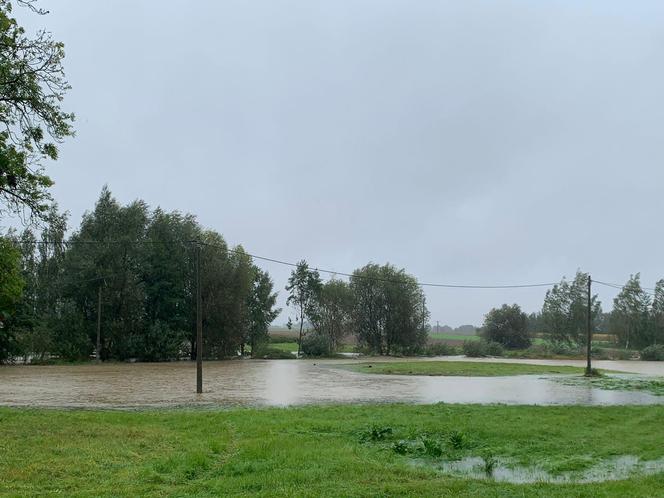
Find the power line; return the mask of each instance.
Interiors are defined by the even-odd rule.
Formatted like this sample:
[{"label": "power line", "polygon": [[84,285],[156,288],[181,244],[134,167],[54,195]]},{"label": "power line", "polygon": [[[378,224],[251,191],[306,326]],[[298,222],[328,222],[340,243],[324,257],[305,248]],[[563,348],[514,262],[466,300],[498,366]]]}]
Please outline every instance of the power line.
[{"label": "power line", "polygon": [[[593,283],[597,283],[617,290],[623,290],[625,286],[617,284],[606,282],[601,281],[593,279]],[[657,290],[653,288],[641,287],[642,292],[647,295],[651,297],[655,297],[654,293]]]},{"label": "power line", "polygon": [[[74,240],[52,241],[43,240],[35,241],[23,241],[17,240],[17,243],[63,245],[67,246],[75,244],[123,244],[127,245],[142,244],[162,244],[172,246],[176,245],[197,244],[222,249],[228,252],[247,256],[253,259],[264,261],[291,267],[297,267],[298,263],[278,259],[249,253],[244,250],[217,244],[195,240],[180,242],[153,240],[103,240]],[[415,280],[420,287],[460,289],[484,289],[488,290],[495,289],[508,289],[552,287],[560,282],[553,282],[518,284],[492,284],[488,285],[472,284],[461,284],[422,282]],[[312,271],[351,278],[364,279],[392,283],[404,283],[404,280],[388,279],[377,277],[362,275],[316,267],[311,267]],[[623,285],[592,279],[595,283],[616,289],[621,290]],[[655,292],[654,288],[641,287],[645,291]]]},{"label": "power line", "polygon": [[[482,285],[460,284],[432,283],[417,281],[418,285],[422,287],[456,288],[463,289],[497,289],[518,288],[551,287],[557,283],[511,284],[513,285]],[[360,278],[391,283],[404,283],[404,280],[384,279],[383,278],[360,275],[315,267],[311,267],[313,271],[353,278]],[[215,244],[201,243],[212,247],[223,248],[230,252],[239,253],[243,254],[255,259],[271,262],[292,267],[297,267],[298,263],[289,262],[257,255],[249,253],[243,250],[224,247]]]}]

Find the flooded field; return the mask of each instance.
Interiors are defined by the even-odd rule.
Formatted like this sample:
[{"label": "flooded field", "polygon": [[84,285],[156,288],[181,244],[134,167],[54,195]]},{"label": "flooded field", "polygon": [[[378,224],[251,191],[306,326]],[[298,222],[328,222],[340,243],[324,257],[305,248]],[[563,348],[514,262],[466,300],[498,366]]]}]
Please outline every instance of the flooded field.
[{"label": "flooded field", "polygon": [[[568,386],[539,375],[503,377],[441,377],[376,375],[357,373],[339,367],[355,360],[234,360],[204,363],[204,393],[195,395],[195,364],[187,362],[177,363],[76,365],[66,366],[0,366],[0,405],[29,406],[114,408],[192,406],[280,406],[323,403],[378,402],[432,403],[472,403],[540,404],[544,405],[567,404],[599,405],[664,403],[664,398],[641,392],[611,391],[585,386]],[[598,368],[621,370],[650,375],[664,375],[664,365],[656,363],[602,361],[595,364]],[[578,361],[522,360],[528,362],[583,365]]]}]

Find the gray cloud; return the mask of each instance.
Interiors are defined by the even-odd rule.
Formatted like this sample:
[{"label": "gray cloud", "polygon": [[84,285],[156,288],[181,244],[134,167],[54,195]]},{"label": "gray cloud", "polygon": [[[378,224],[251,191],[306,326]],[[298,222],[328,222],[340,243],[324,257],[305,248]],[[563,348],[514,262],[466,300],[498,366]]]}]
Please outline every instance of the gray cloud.
[{"label": "gray cloud", "polygon": [[[70,210],[75,224],[84,210],[91,207],[105,182],[122,202],[139,197],[154,205],[196,213],[204,225],[221,231],[230,243],[242,243],[249,252],[290,260],[306,257],[312,264],[347,272],[370,261],[393,262],[426,281],[475,284],[547,282],[573,273],[578,266],[607,281],[623,282],[629,274],[640,270],[647,285],[664,276],[661,232],[663,162],[664,6],[661,2],[576,1],[354,1],[92,2],[42,0],[51,13],[43,18],[19,13],[30,26],[44,25],[67,44],[66,68],[73,88],[65,104],[78,115],[77,136],[62,147],[61,161],[49,169],[57,183],[54,192],[62,208]],[[484,291],[428,289],[432,319],[451,324],[479,323],[489,307],[515,301],[531,312],[539,307],[545,290]],[[281,289],[290,270],[266,264]],[[602,289],[600,294],[606,308],[615,293]]]}]

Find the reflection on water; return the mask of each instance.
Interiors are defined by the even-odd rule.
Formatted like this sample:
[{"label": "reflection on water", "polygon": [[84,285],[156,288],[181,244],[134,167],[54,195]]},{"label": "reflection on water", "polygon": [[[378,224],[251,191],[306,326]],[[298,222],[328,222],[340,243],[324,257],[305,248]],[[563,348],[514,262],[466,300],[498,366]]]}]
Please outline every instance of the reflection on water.
[{"label": "reflection on water", "polygon": [[[233,360],[204,363],[204,393],[195,395],[195,364],[189,362],[150,364],[146,363],[56,366],[0,366],[0,405],[80,407],[122,407],[194,405],[205,406],[281,406],[317,403],[382,402],[436,403],[579,404],[595,405],[664,403],[664,398],[641,392],[607,391],[585,386],[567,386],[539,376],[489,377],[444,377],[362,374],[335,367],[353,360]],[[621,368],[617,366],[598,365],[602,368]]]},{"label": "reflection on water", "polygon": [[664,458],[653,460],[640,460],[637,456],[623,455],[610,458],[599,462],[582,471],[568,471],[553,474],[540,467],[516,465],[508,459],[496,459],[496,463],[491,470],[487,470],[484,459],[480,457],[467,457],[456,461],[442,462],[437,465],[444,474],[475,479],[491,479],[497,481],[521,484],[541,482],[562,484],[567,483],[586,483],[628,479],[635,476],[651,475],[662,472],[664,468]]}]

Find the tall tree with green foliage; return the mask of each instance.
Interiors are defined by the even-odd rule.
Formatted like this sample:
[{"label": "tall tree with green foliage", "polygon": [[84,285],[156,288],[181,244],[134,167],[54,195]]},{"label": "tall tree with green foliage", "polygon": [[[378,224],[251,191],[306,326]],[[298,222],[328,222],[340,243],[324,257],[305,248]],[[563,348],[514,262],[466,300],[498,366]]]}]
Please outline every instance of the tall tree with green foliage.
[{"label": "tall tree with green foliage", "polygon": [[60,342],[56,340],[54,331],[59,320],[63,302],[62,293],[62,281],[64,269],[64,258],[65,252],[64,239],[67,226],[67,215],[58,213],[57,206],[52,206],[45,218],[45,223],[38,239],[29,227],[15,240],[22,253],[22,275],[25,282],[24,294],[14,316],[9,322],[16,336],[20,352],[42,359],[48,353],[57,354]]},{"label": "tall tree with green foliage", "polygon": [[273,283],[268,273],[255,266],[253,268],[252,290],[247,297],[247,321],[245,342],[250,345],[252,358],[260,344],[267,342],[269,336],[268,332],[269,326],[280,313],[281,309],[275,307],[276,303],[277,295],[273,290]]},{"label": "tall tree with green foliage", "polygon": [[5,360],[13,355],[15,346],[13,335],[11,331],[6,325],[7,320],[12,316],[21,297],[24,283],[22,278],[20,265],[21,255],[19,251],[11,240],[5,237],[0,237],[0,362]]},{"label": "tall tree with green foliage", "polygon": [[101,319],[102,336],[100,357],[123,359],[140,357],[141,337],[146,325],[144,312],[145,290],[143,275],[144,244],[149,218],[148,208],[143,201],[135,201],[125,206],[120,205],[112,196],[108,189],[104,187],[93,211],[85,214],[80,227],[71,238],[65,263],[66,267],[64,285],[66,296],[75,301],[86,319],[88,326],[86,331],[93,345],[96,341],[95,323],[97,315],[98,293],[102,294]]},{"label": "tall tree with green foliage", "polygon": [[353,299],[352,328],[357,336],[359,342],[373,352],[379,354],[409,354],[419,351],[425,344],[428,336],[427,325],[429,313],[426,307],[424,293],[413,276],[407,274],[404,269],[398,269],[389,264],[381,266],[372,263],[354,271],[350,283]]},{"label": "tall tree with green foliage", "polygon": [[155,347],[154,333],[148,333],[144,340],[144,350],[152,351],[150,357],[155,360],[176,358],[185,353],[191,354],[195,349],[195,331],[193,325],[195,321],[195,253],[192,241],[201,239],[201,230],[193,216],[176,212],[168,213],[157,207],[152,213],[146,231],[141,271],[145,294],[145,310],[146,320],[150,323],[159,323],[159,341],[168,344],[168,348]]},{"label": "tall tree with green foliage", "polygon": [[[51,198],[48,190],[53,181],[45,174],[43,165],[45,160],[56,160],[58,156],[57,144],[73,134],[72,123],[75,115],[62,111],[61,106],[65,93],[70,88],[63,71],[64,45],[60,42],[54,41],[50,33],[44,29],[29,37],[13,16],[13,3],[7,0],[0,0],[0,123],[4,125],[0,130],[0,212],[20,214],[27,210],[31,216],[42,217],[47,213]],[[17,0],[17,5],[26,7],[28,12],[43,14],[30,0]]]},{"label": "tall tree with green foliage", "polygon": [[323,336],[329,345],[332,351],[336,350],[344,336],[349,333],[351,325],[350,321],[353,309],[353,296],[349,284],[341,280],[333,279],[322,285],[320,291],[313,301],[309,313],[311,322],[315,331]]},{"label": "tall tree with green foliage", "polygon": [[231,250],[221,235],[211,231],[206,231],[202,235],[201,262],[202,278],[202,294],[204,339],[204,353],[206,357],[221,358],[237,354],[241,349],[246,336],[248,309],[248,297],[252,289],[252,264],[251,259],[240,246]]},{"label": "tall tree with green foliage", "polygon": [[621,344],[626,348],[634,347],[639,348],[646,346],[652,343],[650,315],[651,297],[641,288],[640,274],[636,273],[630,277],[614,300],[614,305],[610,320],[610,331],[617,336]]},{"label": "tall tree with green foliage", "polygon": [[319,273],[310,269],[307,262],[303,260],[298,262],[296,268],[292,271],[285,289],[289,294],[287,300],[287,305],[293,306],[296,312],[296,320],[299,324],[298,357],[300,356],[304,324],[306,320],[310,319],[310,313],[314,302],[321,290],[322,285]]},{"label": "tall tree with green foliage", "polygon": [[653,300],[651,307],[651,312],[653,332],[653,344],[662,344],[664,341],[664,279],[661,279],[656,282]]},{"label": "tall tree with green foliage", "polygon": [[496,342],[509,349],[521,349],[529,347],[532,341],[528,329],[528,317],[517,304],[509,305],[505,304],[500,308],[495,308],[489,311],[485,317],[484,323],[482,329],[482,333],[485,339],[492,342]]},{"label": "tall tree with green foliage", "polygon": [[[553,286],[546,294],[541,314],[542,331],[548,335],[552,341],[579,344],[585,344],[587,335],[587,290],[588,274],[577,270],[575,277],[570,283],[564,278],[560,283]],[[594,327],[602,312],[599,297],[595,294],[591,298],[591,321]]]}]

